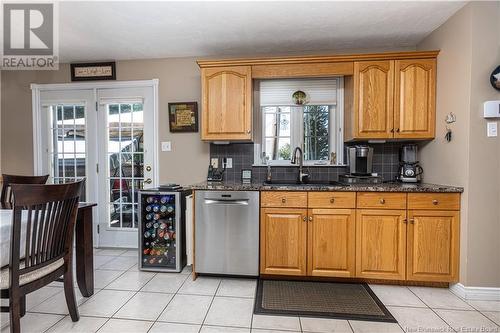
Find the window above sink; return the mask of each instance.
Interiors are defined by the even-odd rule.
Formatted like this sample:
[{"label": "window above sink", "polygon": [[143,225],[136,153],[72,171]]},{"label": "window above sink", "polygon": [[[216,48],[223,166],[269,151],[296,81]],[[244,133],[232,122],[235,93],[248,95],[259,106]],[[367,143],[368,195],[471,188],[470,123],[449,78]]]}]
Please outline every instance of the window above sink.
[{"label": "window above sink", "polygon": [[[342,165],[343,159],[343,78],[338,76],[333,78],[314,79],[261,80],[257,83],[259,100],[256,124],[260,125],[255,135],[256,139],[254,151],[254,165],[289,165],[294,147],[301,147],[304,154],[304,165],[332,165],[331,160],[335,160],[333,165]],[[303,91],[306,95],[305,102],[301,105],[295,104],[292,95],[297,91]]]}]

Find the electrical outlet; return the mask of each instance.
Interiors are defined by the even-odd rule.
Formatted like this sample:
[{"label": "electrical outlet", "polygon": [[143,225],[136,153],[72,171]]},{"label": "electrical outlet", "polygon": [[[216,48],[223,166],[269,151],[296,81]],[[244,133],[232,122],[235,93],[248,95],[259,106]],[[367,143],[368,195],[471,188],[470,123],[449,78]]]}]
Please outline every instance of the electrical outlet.
[{"label": "electrical outlet", "polygon": [[171,143],[170,141],[165,141],[167,142],[161,142],[161,148],[163,152],[167,152],[172,150]]},{"label": "electrical outlet", "polygon": [[498,133],[498,131],[497,122],[487,122],[487,136],[490,137],[497,137]]},{"label": "electrical outlet", "polygon": [[211,164],[213,168],[217,169],[218,167],[218,160],[219,162],[218,158],[211,158],[211,160],[210,164]]},{"label": "electrical outlet", "polygon": [[232,168],[232,158],[226,158],[226,168]]}]

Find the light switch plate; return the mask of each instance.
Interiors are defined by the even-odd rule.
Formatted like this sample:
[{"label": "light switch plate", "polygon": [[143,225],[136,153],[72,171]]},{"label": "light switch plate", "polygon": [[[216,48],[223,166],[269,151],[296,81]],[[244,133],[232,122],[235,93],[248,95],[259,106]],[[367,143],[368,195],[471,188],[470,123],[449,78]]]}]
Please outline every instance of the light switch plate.
[{"label": "light switch plate", "polygon": [[163,152],[167,152],[172,150],[171,143],[170,141],[165,141],[167,142],[162,142],[161,144],[161,148]]},{"label": "light switch plate", "polygon": [[226,158],[226,168],[232,168],[232,158]]},{"label": "light switch plate", "polygon": [[217,169],[218,167],[218,160],[219,162],[218,158],[211,158],[211,160],[210,164],[211,164],[213,168]]},{"label": "light switch plate", "polygon": [[487,136],[490,137],[497,137],[498,135],[498,127],[497,122],[487,122]]}]

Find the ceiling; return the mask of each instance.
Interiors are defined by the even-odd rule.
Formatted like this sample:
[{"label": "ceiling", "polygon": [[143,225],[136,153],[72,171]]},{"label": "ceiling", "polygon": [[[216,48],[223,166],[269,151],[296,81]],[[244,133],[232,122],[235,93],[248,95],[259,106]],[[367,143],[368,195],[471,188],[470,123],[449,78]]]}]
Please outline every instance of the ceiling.
[{"label": "ceiling", "polygon": [[224,57],[243,55],[247,56],[291,53],[338,52],[350,50],[391,50],[412,48],[427,35],[438,27],[463,6],[464,2],[437,1],[433,2],[414,1],[402,2],[305,2],[299,1],[283,2],[154,2],[133,1],[129,2],[59,2],[59,42],[61,62],[103,60],[114,60],[194,56],[199,57],[219,56]]}]

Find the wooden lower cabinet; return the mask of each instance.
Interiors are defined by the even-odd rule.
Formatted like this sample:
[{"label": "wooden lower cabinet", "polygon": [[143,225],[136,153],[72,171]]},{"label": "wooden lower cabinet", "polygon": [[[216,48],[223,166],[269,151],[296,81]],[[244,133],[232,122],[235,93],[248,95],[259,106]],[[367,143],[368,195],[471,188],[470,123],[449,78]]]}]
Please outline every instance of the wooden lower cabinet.
[{"label": "wooden lower cabinet", "polygon": [[406,256],[406,210],[358,209],[356,215],[356,276],[363,278],[382,279],[401,280],[405,280]]},{"label": "wooden lower cabinet", "polygon": [[260,234],[260,274],[267,274],[305,276],[307,271],[306,268],[307,244],[307,209],[281,208],[263,208],[261,211]]},{"label": "wooden lower cabinet", "polygon": [[457,282],[459,273],[459,194],[428,193],[408,195],[408,208],[404,199],[396,196],[407,194],[395,193],[391,196],[386,193],[376,193],[372,194],[356,193],[357,203],[353,195],[333,193],[275,192],[261,195],[260,248],[260,274],[277,275],[351,278],[387,280],[438,282]]},{"label": "wooden lower cabinet", "polygon": [[407,280],[418,281],[428,281],[453,282],[458,280],[459,238],[459,211],[412,210],[408,212],[407,265]]},{"label": "wooden lower cabinet", "polygon": [[355,277],[355,209],[309,209],[308,236],[308,241],[307,272],[309,276],[344,277]]}]

